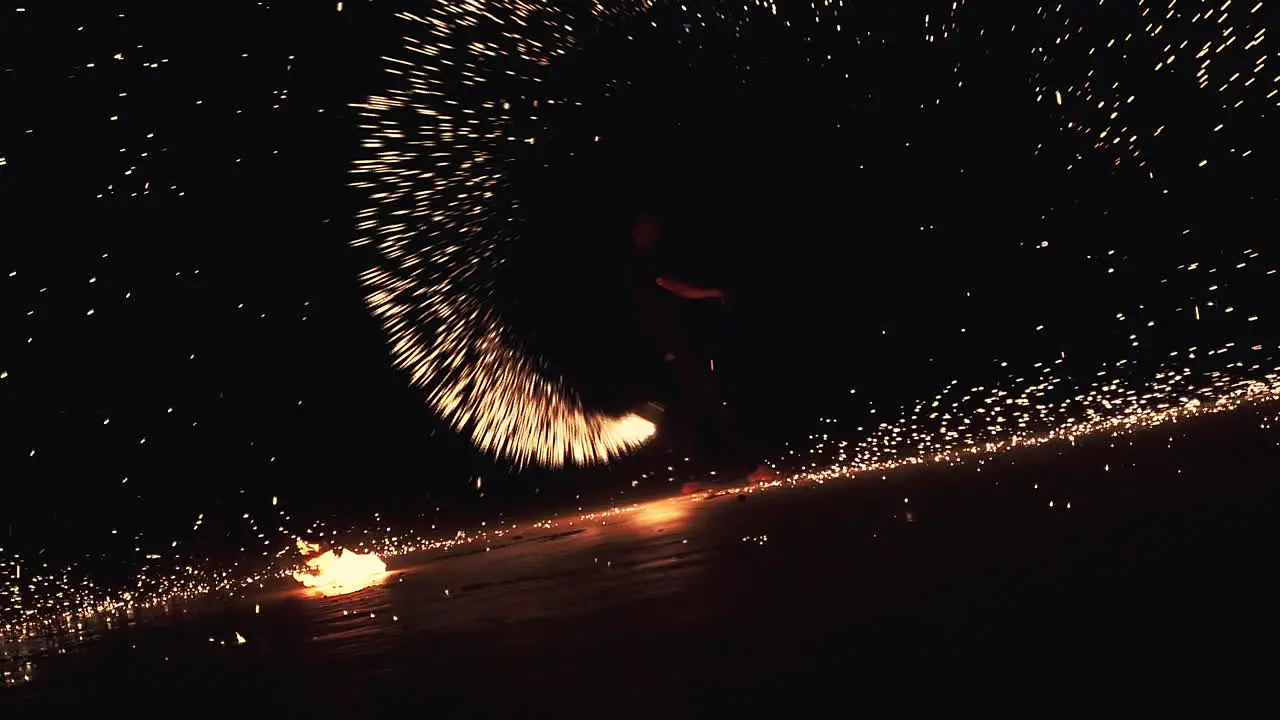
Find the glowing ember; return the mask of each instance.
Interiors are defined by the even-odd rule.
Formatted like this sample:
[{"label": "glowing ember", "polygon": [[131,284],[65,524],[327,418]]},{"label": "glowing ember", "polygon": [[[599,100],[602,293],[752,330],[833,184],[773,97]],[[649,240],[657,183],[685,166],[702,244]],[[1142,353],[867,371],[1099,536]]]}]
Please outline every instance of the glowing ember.
[{"label": "glowing ember", "polygon": [[[295,580],[318,594],[329,597],[352,593],[380,583],[387,575],[386,563],[374,553],[363,554],[350,551],[336,551],[330,550],[306,560],[306,570],[293,573]],[[299,539],[297,543],[300,552],[307,554],[318,551],[318,546]]]}]

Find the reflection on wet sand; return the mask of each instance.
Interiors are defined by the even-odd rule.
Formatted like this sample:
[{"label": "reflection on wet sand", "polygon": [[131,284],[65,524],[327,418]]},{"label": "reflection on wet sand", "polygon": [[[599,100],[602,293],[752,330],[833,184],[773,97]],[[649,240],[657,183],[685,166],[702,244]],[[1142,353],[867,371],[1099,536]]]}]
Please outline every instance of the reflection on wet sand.
[{"label": "reflection on wet sand", "polygon": [[[1094,665],[1169,669],[1230,661],[1236,637],[1266,638],[1276,596],[1262,567],[1273,554],[1275,426],[1269,414],[1179,426],[1171,431],[1028,450],[962,466],[900,473],[874,482],[814,484],[785,491],[722,492],[677,498],[620,511],[555,520],[429,551],[388,556],[384,582],[337,597],[315,596],[286,578],[246,598],[109,632],[79,651],[38,658],[35,680],[11,690],[47,710],[134,708],[142,688],[157,688],[208,704],[225,697],[233,712],[274,708],[323,716],[364,708],[460,710],[468,717],[599,713],[673,717],[733,710],[755,716],[848,702],[851,681],[866,689],[877,677],[917,678],[931,667],[1007,682],[1020,671],[1087,654]],[[1010,661],[1007,667],[973,662],[975,650]],[[769,697],[787,698],[787,707],[767,706]],[[1211,636],[1186,639],[1199,625]]]}]

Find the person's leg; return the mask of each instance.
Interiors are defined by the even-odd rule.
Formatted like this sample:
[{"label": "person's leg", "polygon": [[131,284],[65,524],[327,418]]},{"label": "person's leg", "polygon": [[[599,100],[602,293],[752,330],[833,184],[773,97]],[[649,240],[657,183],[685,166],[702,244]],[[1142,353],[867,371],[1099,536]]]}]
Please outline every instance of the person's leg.
[{"label": "person's leg", "polygon": [[756,465],[740,431],[739,425],[720,383],[720,379],[710,359],[702,356],[688,355],[671,361],[677,378],[682,402],[690,415],[696,418],[698,452],[707,468],[715,471],[718,477],[731,480],[744,478]]},{"label": "person's leg", "polygon": [[762,483],[776,479],[774,471],[763,463],[763,457],[754,443],[743,420],[750,417],[737,411],[735,403],[741,393],[728,393],[722,366],[718,368],[713,360],[707,359],[692,365],[693,374],[699,377],[695,384],[701,391],[698,396],[704,419],[703,426],[711,437],[709,453],[713,460],[719,476],[731,482],[745,480],[752,484]]},{"label": "person's leg", "polygon": [[710,347],[706,346],[705,337],[673,332],[674,328],[663,327],[660,339],[669,376],[673,382],[673,400],[665,425],[677,447],[691,447],[696,467],[715,472],[717,478],[733,481],[748,480],[756,482],[772,477],[746,440],[721,382],[721,367],[717,367]]}]

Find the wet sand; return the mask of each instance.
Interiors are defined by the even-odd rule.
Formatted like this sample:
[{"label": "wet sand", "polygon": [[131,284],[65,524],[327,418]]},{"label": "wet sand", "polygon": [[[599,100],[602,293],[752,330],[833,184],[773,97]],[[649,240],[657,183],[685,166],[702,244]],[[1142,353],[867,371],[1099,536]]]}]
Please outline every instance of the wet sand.
[{"label": "wet sand", "polygon": [[1181,707],[1193,696],[1211,699],[1216,710],[1265,696],[1277,630],[1274,582],[1280,442],[1273,405],[1124,436],[1024,450],[985,461],[759,493],[672,499],[628,515],[520,532],[489,546],[391,559],[387,582],[351,596],[318,599],[283,585],[248,599],[115,631],[64,655],[36,660],[31,683],[0,692],[19,717],[123,710],[133,716],[223,712],[327,716],[359,712],[391,717],[457,713],[464,717],[530,715],[683,716],[922,710],[969,703],[1014,705],[1035,714],[1081,701]]}]

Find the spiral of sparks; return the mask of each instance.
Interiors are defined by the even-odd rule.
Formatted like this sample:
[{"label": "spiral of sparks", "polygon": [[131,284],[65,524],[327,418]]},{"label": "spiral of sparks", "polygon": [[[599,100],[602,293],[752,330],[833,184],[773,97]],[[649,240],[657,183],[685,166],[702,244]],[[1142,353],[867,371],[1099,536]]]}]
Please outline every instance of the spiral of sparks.
[{"label": "spiral of sparks", "polygon": [[[356,164],[357,187],[367,190],[372,204],[360,214],[357,245],[375,247],[380,261],[363,275],[370,306],[389,334],[395,364],[408,372],[414,384],[429,390],[429,405],[483,450],[522,463],[550,465],[602,463],[645,442],[655,427],[640,416],[611,417],[589,410],[561,380],[551,378],[517,343],[493,308],[490,272],[501,260],[500,248],[515,237],[518,202],[507,197],[504,165],[520,145],[537,143],[536,133],[515,122],[519,113],[537,120],[538,86],[555,59],[576,48],[571,15],[555,7],[517,0],[475,0],[436,6],[425,13],[400,15],[414,28],[405,40],[410,59],[387,58],[396,86],[360,106],[370,157]],[[1072,18],[1062,6],[1037,8],[1035,18],[1042,29],[1059,32],[1051,47],[1032,40],[1031,53],[1041,61],[1033,82],[1036,99],[1062,111],[1066,132],[1090,140],[1092,153],[1113,158],[1117,167],[1130,161],[1157,179],[1144,146],[1160,141],[1165,125],[1138,127],[1126,121],[1136,99],[1119,81],[1104,82],[1097,69],[1103,55],[1120,53],[1123,60],[1144,39],[1156,59],[1151,74],[1190,71],[1199,90],[1219,94],[1221,119],[1201,147],[1207,153],[1249,158],[1252,148],[1220,147],[1221,130],[1239,116],[1250,117],[1274,102],[1277,79],[1262,72],[1273,45],[1266,40],[1260,1],[1236,8],[1229,2],[1176,3],[1139,0],[1133,3],[1099,4],[1090,11],[1114,15],[1104,24]],[[679,6],[684,32],[713,21],[741,26],[757,13],[790,25],[801,20],[842,30],[843,0],[805,6],[756,1]],[[1163,362],[1148,384],[1148,395],[1186,402],[1203,390],[1212,395],[1235,383],[1272,383],[1274,378],[1212,376],[1191,381],[1188,369]],[[925,15],[925,38],[930,41],[952,37],[959,29],[966,2],[957,0],[942,17]],[[652,0],[592,5],[593,22],[609,23],[658,9]],[[1073,425],[1080,413],[1044,411],[1053,417],[1020,418],[1016,429]],[[1058,60],[1074,54],[1088,76],[1052,79]],[[1048,375],[1026,385],[1026,395],[1040,398],[1046,386],[1074,383]],[[950,447],[956,431],[943,423],[923,446]],[[1085,30],[1094,26],[1131,28],[1133,32],[1102,41]],[[1127,402],[1124,392],[1111,392],[1101,414],[1111,418]],[[991,428],[996,436],[1010,427],[1001,421]],[[920,431],[904,434],[920,445]]]},{"label": "spiral of sparks", "polygon": [[413,60],[387,58],[396,86],[358,106],[368,157],[356,162],[354,186],[367,191],[370,203],[358,216],[356,245],[374,248],[378,264],[362,274],[369,306],[389,336],[394,363],[409,374],[412,384],[427,390],[429,406],[482,450],[522,466],[604,463],[642,444],[654,434],[655,425],[636,414],[612,416],[590,410],[562,380],[549,377],[539,362],[523,351],[493,307],[492,271],[501,261],[500,248],[514,237],[514,202],[507,199],[504,163],[514,145],[536,142],[534,137],[516,137],[512,120],[513,104],[521,103],[551,60],[573,47],[572,30],[561,12],[534,3],[475,1],[437,4],[424,14],[400,14],[411,26],[404,48]]}]

